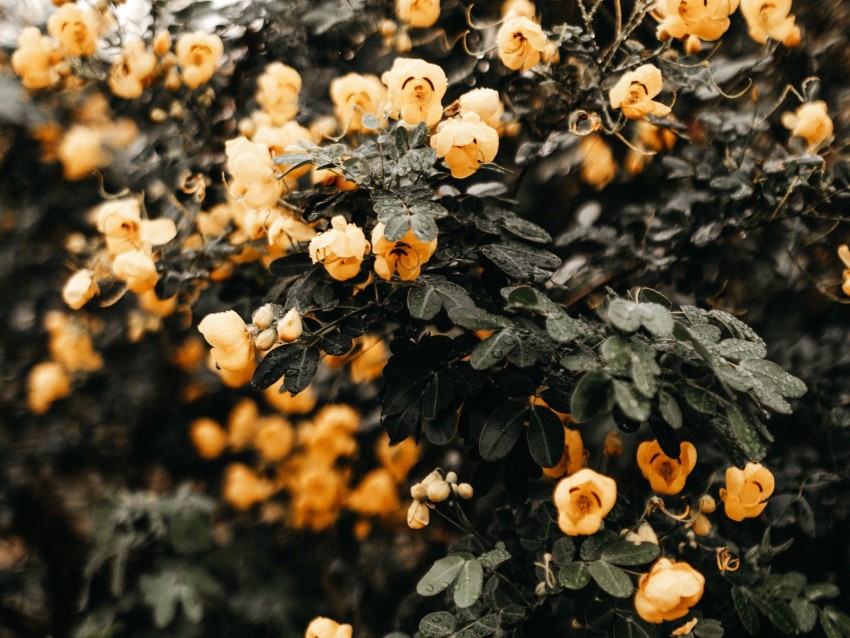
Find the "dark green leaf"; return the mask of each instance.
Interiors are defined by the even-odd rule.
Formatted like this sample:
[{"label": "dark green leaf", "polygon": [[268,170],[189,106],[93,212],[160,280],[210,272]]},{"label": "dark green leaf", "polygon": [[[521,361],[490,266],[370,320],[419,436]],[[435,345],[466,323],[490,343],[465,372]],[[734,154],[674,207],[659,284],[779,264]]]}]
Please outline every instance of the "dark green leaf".
[{"label": "dark green leaf", "polygon": [[612,379],[614,396],[617,404],[625,415],[630,419],[640,422],[647,420],[651,413],[651,403],[637,391],[633,384],[617,379]]},{"label": "dark green leaf", "polygon": [[516,401],[510,401],[496,408],[484,424],[479,441],[479,448],[483,461],[495,461],[506,457],[513,448],[522,432],[524,422],[528,409],[528,404]]},{"label": "dark green leaf", "polygon": [[580,549],[580,555],[583,561],[595,561],[600,559],[604,548],[618,540],[617,534],[609,530],[603,530],[593,535],[586,538],[583,542]]},{"label": "dark green leaf", "polygon": [[572,407],[571,414],[578,423],[586,422],[596,417],[611,411],[614,399],[613,391],[610,377],[602,371],[590,371],[577,384],[572,397]]},{"label": "dark green leaf", "polygon": [[611,301],[608,310],[608,316],[610,321],[613,326],[625,332],[634,332],[641,326],[642,318],[637,304],[633,302],[623,299],[615,299]]},{"label": "dark green leaf", "polygon": [[450,405],[454,396],[454,390],[450,374],[438,372],[431,380],[426,387],[422,397],[422,414],[425,419],[432,420],[436,419],[438,414]]},{"label": "dark green leaf", "polygon": [[428,441],[435,445],[446,445],[452,441],[457,434],[458,426],[458,418],[456,409],[453,407],[449,407],[433,419],[423,419],[422,423],[423,427],[423,432]]},{"label": "dark green leaf", "polygon": [[711,619],[706,619],[704,618],[699,620],[693,632],[698,638],[723,638],[724,630],[719,620]]},{"label": "dark green leaf", "polygon": [[285,371],[284,382],[284,388],[294,395],[299,393],[307,387],[313,379],[317,371],[320,358],[319,351],[315,348],[303,348],[295,358],[291,359]]},{"label": "dark green leaf", "polygon": [[472,330],[493,330],[510,327],[512,325],[509,320],[501,316],[492,314],[480,308],[474,307],[475,308],[457,307],[448,312],[449,318],[456,324],[464,328]]},{"label": "dark green leaf", "polygon": [[390,415],[386,415],[383,421],[384,427],[391,441],[395,443],[400,442],[412,435],[415,431],[420,419],[419,403],[413,403],[406,406],[398,413]]},{"label": "dark green leaf", "polygon": [[552,241],[551,236],[542,228],[526,220],[519,217],[508,217],[501,222],[504,228],[516,236],[529,241],[545,244]]},{"label": "dark green leaf", "polygon": [[744,628],[752,635],[758,634],[760,624],[755,606],[747,596],[742,587],[734,586],[731,590],[731,594],[736,610]]},{"label": "dark green leaf", "polygon": [[837,630],[845,638],[850,638],[850,616],[834,606],[826,606],[821,613],[821,619],[822,625],[826,631],[827,624],[829,624],[831,629]]},{"label": "dark green leaf", "polygon": [[804,593],[807,598],[813,601],[815,600],[837,598],[840,594],[840,589],[832,583],[814,583],[805,587]]},{"label": "dark green leaf", "polygon": [[618,619],[614,626],[613,638],[656,638],[656,634],[652,630],[647,628],[642,622],[631,616]]},{"label": "dark green leaf", "polygon": [[552,312],[547,316],[545,324],[548,334],[555,340],[561,343],[568,343],[587,333],[585,326],[579,321],[568,316],[565,311],[559,309]]},{"label": "dark green leaf", "polygon": [[796,625],[801,633],[808,633],[814,629],[818,619],[818,611],[817,607],[808,601],[802,598],[795,598],[790,603],[790,608],[796,619]]},{"label": "dark green leaf", "polygon": [[563,424],[558,416],[552,411],[541,406],[533,406],[530,411],[527,433],[527,439],[530,453],[535,462],[542,467],[552,467],[558,464],[564,452],[565,433]]},{"label": "dark green leaf", "polygon": [[772,597],[766,592],[760,589],[746,588],[742,588],[745,596],[750,599],[762,614],[780,631],[785,634],[793,634],[796,630],[796,620],[790,608],[787,604]]},{"label": "dark green leaf", "polygon": [[456,579],[467,560],[463,555],[455,554],[438,560],[420,580],[417,585],[416,592],[422,596],[433,596],[447,589]]},{"label": "dark green leaf", "polygon": [[760,359],[767,355],[766,347],[762,344],[734,338],[724,340],[717,344],[717,353],[725,358],[737,361],[748,359]]},{"label": "dark green leaf", "polygon": [[552,554],[555,562],[561,565],[565,565],[571,562],[574,558],[576,549],[574,543],[571,538],[567,537],[557,539],[553,546]]},{"label": "dark green leaf", "polygon": [[665,337],[673,334],[674,322],[673,316],[667,308],[661,305],[654,303],[643,303],[638,305],[642,325],[651,333],[657,337]]},{"label": "dark green leaf", "polygon": [[442,301],[436,289],[430,286],[427,285],[423,286],[410,286],[407,297],[407,306],[411,316],[417,319],[428,320],[434,318],[442,307]]},{"label": "dark green leaf", "polygon": [[630,357],[632,353],[629,340],[619,335],[614,335],[605,340],[600,346],[600,353],[607,366],[617,372],[624,372],[630,362]]},{"label": "dark green leaf", "polygon": [[579,561],[564,564],[564,566],[559,570],[558,578],[561,585],[567,589],[578,590],[584,588],[590,581],[590,573],[586,563]]},{"label": "dark green leaf", "polygon": [[634,586],[628,574],[619,568],[601,560],[597,560],[588,564],[588,569],[595,582],[607,593],[616,598],[624,598],[632,594],[634,590]]},{"label": "dark green leaf", "polygon": [[519,338],[517,334],[509,329],[502,329],[478,344],[473,350],[470,357],[470,363],[473,368],[477,370],[484,370],[495,365],[505,358],[519,342]]},{"label": "dark green leaf", "polygon": [[745,416],[733,405],[727,405],[727,416],[738,445],[749,458],[754,461],[759,461],[763,459],[766,453],[766,448],[761,438],[758,433]]},{"label": "dark green leaf", "polygon": [[460,608],[467,608],[477,601],[481,594],[483,585],[483,567],[476,559],[471,560],[467,560],[463,565],[459,573],[455,584],[453,597],[456,605]]},{"label": "dark green leaf", "polygon": [[503,543],[499,542],[496,546],[496,548],[485,553],[478,557],[478,560],[484,568],[491,570],[495,570],[498,566],[511,558],[511,554],[506,550]]},{"label": "dark green leaf", "polygon": [[683,423],[683,418],[681,410],[678,403],[671,393],[663,391],[659,395],[659,410],[661,415],[665,422],[675,429],[681,428]]},{"label": "dark green leaf", "polygon": [[805,383],[788,373],[775,363],[760,359],[742,361],[740,366],[752,374],[770,391],[787,398],[798,398],[804,395],[807,390]]},{"label": "dark green leaf", "polygon": [[462,628],[455,633],[451,634],[451,638],[482,638],[490,635],[498,629],[499,623],[499,614],[489,614],[478,619]]},{"label": "dark green leaf", "polygon": [[607,562],[615,565],[626,566],[641,565],[652,561],[658,557],[660,550],[657,544],[650,542],[634,543],[630,541],[617,541],[606,547],[602,552],[601,559]]},{"label": "dark green leaf", "polygon": [[444,638],[452,634],[457,626],[457,622],[454,616],[448,612],[441,611],[428,614],[420,620],[419,629],[424,638]]},{"label": "dark green leaf", "polygon": [[513,625],[520,622],[526,615],[526,608],[521,605],[515,604],[510,604],[500,610],[500,623],[502,627]]}]

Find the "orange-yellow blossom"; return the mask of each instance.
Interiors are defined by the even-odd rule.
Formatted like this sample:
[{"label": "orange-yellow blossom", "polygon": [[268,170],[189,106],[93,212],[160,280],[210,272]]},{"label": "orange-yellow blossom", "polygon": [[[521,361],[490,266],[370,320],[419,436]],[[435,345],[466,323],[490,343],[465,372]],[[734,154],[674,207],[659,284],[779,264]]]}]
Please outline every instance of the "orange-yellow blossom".
[{"label": "orange-yellow blossom", "polygon": [[309,245],[309,253],[313,263],[321,262],[329,275],[335,279],[342,281],[355,277],[359,272],[363,257],[370,251],[370,246],[361,228],[352,223],[347,223],[343,216],[339,215],[331,219],[331,228],[313,238]]},{"label": "orange-yellow blossom", "polygon": [[422,266],[429,261],[437,246],[437,237],[427,242],[420,241],[410,229],[401,239],[393,241],[386,239],[384,235],[385,225],[379,222],[373,230],[371,235],[372,251],[375,255],[375,271],[383,279],[389,281],[396,271],[402,281],[413,281],[419,277]]},{"label": "orange-yellow blossom", "polygon": [[180,34],[176,44],[175,51],[182,72],[183,82],[190,88],[195,89],[202,85],[207,83],[214,73],[224,52],[224,47],[221,38],[216,35],[199,31],[197,32]]},{"label": "orange-yellow blossom", "polygon": [[720,496],[724,503],[726,515],[734,521],[741,521],[745,518],[752,518],[758,516],[766,507],[768,498],[772,495],[775,485],[775,481],[771,472],[759,463],[748,462],[743,470],[736,467],[729,467],[726,472],[726,487],[720,489]]},{"label": "orange-yellow blossom", "polygon": [[499,144],[499,137],[496,130],[482,121],[476,112],[468,112],[459,118],[451,118],[440,123],[435,134],[431,136],[430,145],[436,152],[437,156],[444,159],[450,170],[453,177],[461,179],[468,177],[477,171],[481,163],[492,161],[498,152]]},{"label": "orange-yellow blossom", "polygon": [[678,494],[684,487],[687,477],[694,468],[697,460],[696,448],[689,442],[680,442],[680,453],[678,458],[668,457],[662,450],[657,440],[643,442],[639,445],[637,453],[637,463],[644,477],[649,481],[653,490],[659,493],[671,495]]},{"label": "orange-yellow blossom", "polygon": [[393,113],[402,119],[406,124],[415,125],[424,121],[429,128],[440,122],[443,114],[442,99],[448,87],[448,81],[443,68],[420,59],[397,58],[390,70],[381,75],[381,80],[386,86]]},{"label": "orange-yellow blossom", "polygon": [[652,623],[674,620],[686,615],[691,607],[697,604],[703,595],[705,580],[704,576],[684,561],[675,562],[666,558],[659,558],[653,565],[649,573],[641,576],[634,602],[636,610],[643,620]]},{"label": "orange-yellow blossom", "polygon": [[263,73],[257,80],[258,89],[256,95],[257,101],[263,109],[271,118],[273,125],[279,126],[293,119],[298,114],[298,99],[302,84],[302,79],[299,73],[293,68],[278,62],[273,62],[266,67]]},{"label": "orange-yellow blossom", "polygon": [[505,15],[496,36],[497,47],[499,58],[506,67],[512,70],[529,70],[540,62],[541,54],[545,51],[548,41],[547,37],[538,23],[527,17],[518,14],[512,10]]},{"label": "orange-yellow blossom", "polygon": [[750,37],[760,43],[765,43],[770,38],[781,42],[788,47],[793,47],[799,45],[801,38],[800,26],[796,26],[794,16],[789,15],[793,0],[741,0],[741,11],[747,22]]},{"label": "orange-yellow blossom", "polygon": [[662,90],[663,80],[660,69],[651,64],[645,64],[632,71],[625,73],[609,91],[609,100],[612,108],[619,108],[628,119],[638,119],[649,115],[664,116],[671,112],[670,107],[652,100]]},{"label": "orange-yellow blossom", "polygon": [[600,474],[591,469],[585,468],[560,481],[554,491],[553,500],[559,514],[558,523],[561,530],[566,534],[572,536],[593,534],[600,529],[603,519],[614,506],[617,496],[617,487],[614,479]]},{"label": "orange-yellow blossom", "polygon": [[212,348],[211,354],[220,368],[234,372],[242,370],[254,360],[255,349],[246,324],[234,310],[209,314],[200,322],[198,329]]}]

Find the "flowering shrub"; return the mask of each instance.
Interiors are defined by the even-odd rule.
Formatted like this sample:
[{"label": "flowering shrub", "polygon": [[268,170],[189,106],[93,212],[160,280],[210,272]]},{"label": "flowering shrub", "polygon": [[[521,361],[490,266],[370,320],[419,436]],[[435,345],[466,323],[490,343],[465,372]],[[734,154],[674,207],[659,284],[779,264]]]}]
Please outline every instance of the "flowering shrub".
[{"label": "flowering shrub", "polygon": [[45,2],[43,14],[3,22],[1,236],[7,334],[0,349],[12,419],[0,426],[4,471],[0,488],[0,617],[21,635],[305,635],[309,637],[692,636],[807,634],[850,636],[847,523],[850,404],[846,328],[850,273],[844,213],[850,194],[846,53],[837,44],[850,24],[850,10],[839,3],[633,0],[454,3],[420,0],[181,3]]}]

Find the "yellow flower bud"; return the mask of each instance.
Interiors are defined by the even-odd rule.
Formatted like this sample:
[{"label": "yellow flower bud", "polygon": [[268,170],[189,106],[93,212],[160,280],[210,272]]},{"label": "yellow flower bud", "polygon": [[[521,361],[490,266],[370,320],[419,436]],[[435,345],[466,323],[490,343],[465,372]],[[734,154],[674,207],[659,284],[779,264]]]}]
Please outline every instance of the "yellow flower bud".
[{"label": "yellow flower bud", "polygon": [[268,328],[257,334],[254,340],[255,346],[259,351],[266,351],[272,348],[278,340],[277,330],[273,328]]},{"label": "yellow flower bud", "polygon": [[411,488],[410,493],[412,498],[416,501],[425,501],[428,497],[428,493],[427,488],[420,483],[415,483]]},{"label": "yellow flower bud", "polygon": [[296,308],[291,308],[277,323],[277,335],[280,340],[288,343],[294,341],[300,337],[303,331],[303,326],[300,314]]},{"label": "yellow flower bud", "polygon": [[711,496],[706,494],[701,497],[699,501],[699,507],[700,511],[704,513],[709,514],[714,512],[716,508],[716,503],[715,499]]},{"label": "yellow flower bud", "polygon": [[252,318],[252,323],[257,329],[264,330],[269,328],[274,320],[275,308],[273,304],[264,304],[253,313]]},{"label": "yellow flower bud", "polygon": [[190,437],[195,448],[200,456],[207,459],[219,457],[226,447],[227,443],[227,435],[224,429],[215,421],[209,418],[200,418],[193,422],[190,429]]},{"label": "yellow flower bud", "polygon": [[473,497],[474,493],[473,487],[468,483],[461,483],[457,485],[457,495],[461,498],[465,500],[469,500]]},{"label": "yellow flower bud", "polygon": [[710,532],[712,526],[710,521],[705,515],[701,514],[695,519],[692,525],[692,529],[694,533],[698,536],[707,536]]},{"label": "yellow flower bud", "polygon": [[75,310],[82,308],[87,302],[99,292],[99,288],[91,270],[85,269],[81,269],[75,273],[66,283],[63,289],[62,294],[63,299],[68,306]]},{"label": "yellow flower bud", "polygon": [[412,529],[421,529],[428,525],[430,517],[430,511],[427,505],[421,502],[414,500],[411,505],[408,511],[407,520],[408,526]]},{"label": "yellow flower bud", "polygon": [[427,496],[430,501],[436,503],[445,501],[450,496],[452,492],[450,484],[445,481],[436,481],[427,486]]}]

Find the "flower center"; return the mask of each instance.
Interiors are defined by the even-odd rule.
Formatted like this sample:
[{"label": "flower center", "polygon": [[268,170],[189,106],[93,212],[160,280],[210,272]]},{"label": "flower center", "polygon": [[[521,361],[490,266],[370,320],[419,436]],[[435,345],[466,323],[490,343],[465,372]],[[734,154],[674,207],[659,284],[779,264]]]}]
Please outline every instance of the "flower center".
[{"label": "flower center", "polygon": [[[432,100],[435,89],[432,82],[428,77],[420,78],[408,77],[402,85],[402,90],[405,96],[412,99],[423,107],[429,104]],[[409,82],[414,82],[408,89]]]}]

